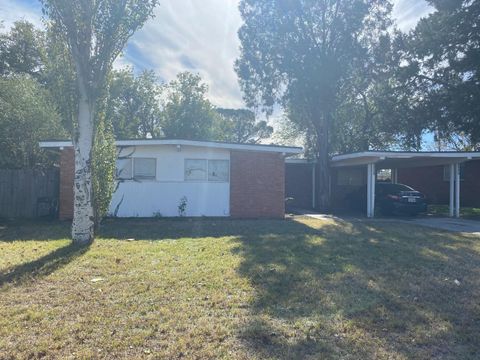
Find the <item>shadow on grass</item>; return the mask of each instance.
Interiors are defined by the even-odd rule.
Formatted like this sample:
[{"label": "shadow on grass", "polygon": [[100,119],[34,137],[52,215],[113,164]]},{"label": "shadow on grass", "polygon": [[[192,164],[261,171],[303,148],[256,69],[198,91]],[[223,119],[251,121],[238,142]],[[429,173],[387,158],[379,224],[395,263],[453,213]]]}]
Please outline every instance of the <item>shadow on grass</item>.
[{"label": "shadow on grass", "polygon": [[251,319],[241,331],[241,339],[261,358],[289,359],[312,358],[449,358],[475,359],[480,356],[477,336],[480,331],[477,302],[480,286],[478,270],[480,266],[480,254],[472,248],[475,239],[423,228],[363,222],[344,222],[333,225],[325,225],[318,230],[301,223],[279,225],[274,232],[267,234],[261,231],[253,236],[239,236],[236,250],[244,259],[238,271],[250,280],[257,293],[251,307]]},{"label": "shadow on grass", "polygon": [[10,283],[18,285],[27,282],[31,282],[48,275],[61,268],[88,251],[90,245],[79,245],[71,243],[68,245],[57,249],[35,260],[12,267],[0,274],[0,288],[4,285]]},{"label": "shadow on grass", "polygon": [[0,242],[25,241],[43,241],[65,239],[70,238],[70,222],[63,222],[56,220],[0,220]]}]

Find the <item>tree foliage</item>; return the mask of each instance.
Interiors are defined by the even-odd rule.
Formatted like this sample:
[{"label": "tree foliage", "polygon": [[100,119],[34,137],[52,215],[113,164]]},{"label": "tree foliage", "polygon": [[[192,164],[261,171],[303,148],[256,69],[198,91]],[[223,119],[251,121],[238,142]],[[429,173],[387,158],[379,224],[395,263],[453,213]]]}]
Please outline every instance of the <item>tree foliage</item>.
[{"label": "tree foliage", "polygon": [[23,20],[15,22],[9,31],[4,33],[0,34],[0,76],[16,74],[28,74],[38,79],[43,69],[45,58],[45,36],[44,32],[35,28],[33,24]]},{"label": "tree foliage", "polygon": [[97,122],[95,133],[95,138],[92,153],[92,179],[94,195],[94,213],[97,226],[103,218],[107,215],[111,199],[116,187],[116,168],[117,152],[115,144],[115,139],[112,126],[108,121],[104,115],[100,112]]},{"label": "tree foliage", "polygon": [[163,104],[161,128],[163,135],[168,138],[174,138],[198,140],[208,140],[214,137],[214,132],[215,112],[214,107],[207,98],[208,86],[202,82],[200,75],[187,72],[183,72],[178,74],[176,79],[171,81],[164,89],[164,100]]},{"label": "tree foliage", "polygon": [[160,101],[161,87],[158,82],[154,72],[145,70],[139,75],[135,76],[132,68],[113,71],[110,77],[108,85],[108,97],[106,107],[106,114],[107,120],[113,124],[114,133],[116,137],[121,139],[155,137],[160,137],[160,128],[161,114]]},{"label": "tree foliage", "polygon": [[0,168],[29,168],[51,164],[53,159],[49,158],[47,153],[41,151],[38,144],[41,140],[60,138],[65,136],[55,105],[47,91],[34,79],[28,75],[13,75],[6,78],[0,76]]},{"label": "tree foliage", "polygon": [[232,109],[218,108],[216,110],[218,118],[217,124],[218,128],[219,140],[230,142],[245,143],[257,143],[263,139],[269,138],[273,132],[273,128],[267,124],[266,120],[258,121],[256,119],[255,113],[247,109]]},{"label": "tree foliage", "polygon": [[372,50],[387,31],[389,25],[388,16],[391,10],[391,5],[388,1],[372,0],[323,1],[311,0],[285,1],[280,0],[243,0],[239,6],[244,23],[239,32],[241,43],[241,55],[236,64],[236,69],[247,104],[253,107],[261,107],[267,112],[271,111],[275,103],[281,104],[301,129],[309,129],[316,139],[316,156],[320,164],[319,183],[319,207],[327,208],[329,201],[329,189],[328,158],[331,151],[330,140],[334,114],[338,110],[340,98],[349,87],[349,79],[360,73],[359,69],[369,67]]},{"label": "tree foliage", "polygon": [[418,89],[414,95],[425,109],[422,115],[425,122],[424,126],[436,132],[438,139],[446,139],[457,136],[466,136],[471,144],[480,143],[480,33],[478,29],[480,25],[480,2],[469,0],[429,0],[430,4],[437,10],[425,18],[421,19],[413,31],[399,38],[404,62],[402,69],[402,79],[405,87]]}]

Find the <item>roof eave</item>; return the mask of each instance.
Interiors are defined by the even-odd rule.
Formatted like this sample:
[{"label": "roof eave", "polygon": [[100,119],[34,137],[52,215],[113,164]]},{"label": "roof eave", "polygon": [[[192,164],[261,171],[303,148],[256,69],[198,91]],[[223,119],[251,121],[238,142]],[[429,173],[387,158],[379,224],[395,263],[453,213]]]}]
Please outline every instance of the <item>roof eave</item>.
[{"label": "roof eave", "polygon": [[[303,149],[299,147],[278,146],[272,145],[246,144],[225,143],[219,142],[200,141],[190,140],[142,140],[117,140],[115,145],[120,147],[124,146],[128,147],[131,146],[144,146],[167,145],[191,146],[235,150],[284,153],[289,156],[302,153]],[[39,144],[41,148],[55,148],[72,147],[72,142],[70,141],[41,141]]]}]

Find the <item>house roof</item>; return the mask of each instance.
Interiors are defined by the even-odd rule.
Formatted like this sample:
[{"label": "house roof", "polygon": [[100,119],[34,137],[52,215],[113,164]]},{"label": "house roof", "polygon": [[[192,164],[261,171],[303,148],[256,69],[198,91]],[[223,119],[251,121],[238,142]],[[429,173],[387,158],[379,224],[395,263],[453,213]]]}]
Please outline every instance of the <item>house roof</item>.
[{"label": "house roof", "polygon": [[[234,143],[215,141],[202,141],[178,139],[133,139],[129,140],[117,140],[115,145],[119,147],[142,146],[171,145],[178,146],[188,146],[214,148],[236,150],[283,153],[287,155],[292,155],[301,153],[304,150],[300,147],[283,146],[271,144],[256,144]],[[45,148],[52,148],[71,147],[73,143],[69,140],[46,140],[39,143],[40,147]]]},{"label": "house roof", "polygon": [[336,155],[331,158],[331,165],[335,167],[352,166],[364,165],[374,163],[380,168],[418,167],[425,166],[445,165],[455,163],[459,163],[471,160],[480,159],[480,152],[465,152],[449,151],[427,152],[391,151],[365,151],[360,152]]}]

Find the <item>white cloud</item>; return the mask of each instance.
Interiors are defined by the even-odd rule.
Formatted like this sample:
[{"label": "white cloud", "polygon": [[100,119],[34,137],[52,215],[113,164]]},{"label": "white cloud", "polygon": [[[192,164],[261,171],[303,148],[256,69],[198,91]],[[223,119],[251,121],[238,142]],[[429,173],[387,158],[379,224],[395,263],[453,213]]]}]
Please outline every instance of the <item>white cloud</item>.
[{"label": "white cloud", "polygon": [[172,80],[178,72],[186,70],[199,73],[210,87],[210,98],[215,105],[226,107],[242,107],[243,103],[236,75],[233,69],[234,62],[238,55],[239,43],[237,32],[241,24],[237,0],[164,0],[155,12],[156,17],[148,22],[131,40],[123,60],[142,67],[154,69],[159,77],[166,81]]},{"label": "white cloud", "polygon": [[397,22],[399,28],[403,31],[408,31],[415,27],[415,26],[420,19],[421,18],[426,16],[434,10],[425,0],[395,0],[394,2],[393,15]]},{"label": "white cloud", "polygon": [[43,26],[42,25],[41,16],[42,18],[40,2],[36,1],[20,0],[21,1],[9,0],[0,0],[0,20],[3,24],[4,28],[8,29],[12,26],[15,21],[21,20],[25,20],[30,22],[39,27]]},{"label": "white cloud", "polygon": [[[238,9],[238,0],[162,0],[160,5],[155,11],[156,17],[148,21],[145,25],[129,42],[124,56],[116,61],[115,68],[134,64],[135,70],[153,69],[163,81],[173,80],[178,72],[187,70],[200,73],[210,88],[210,98],[215,105],[226,107],[242,107],[243,103],[236,75],[233,69],[233,64],[239,53],[239,41],[236,33],[242,22]],[[0,19],[4,21],[4,26],[8,28],[14,21],[23,18],[41,27],[41,8],[39,2],[34,0],[0,0]],[[395,0],[394,13],[400,28],[405,31],[411,29],[421,17],[432,11],[424,0]]]}]

